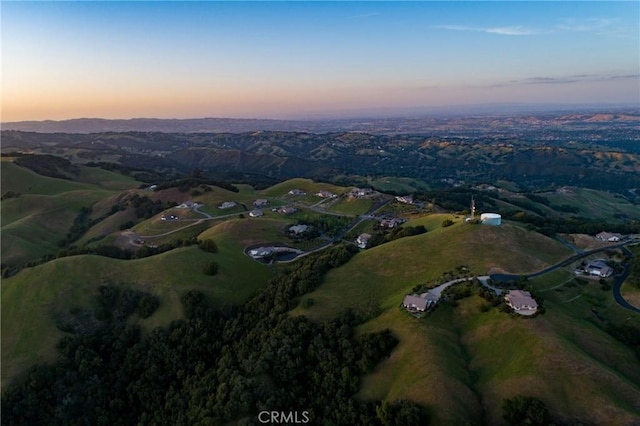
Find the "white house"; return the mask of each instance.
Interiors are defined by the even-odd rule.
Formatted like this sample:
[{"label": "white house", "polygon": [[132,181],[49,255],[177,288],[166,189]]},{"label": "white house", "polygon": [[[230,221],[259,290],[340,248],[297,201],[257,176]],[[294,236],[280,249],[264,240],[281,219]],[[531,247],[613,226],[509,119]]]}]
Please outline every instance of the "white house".
[{"label": "white house", "polygon": [[300,196],[306,195],[306,192],[302,190],[298,189],[293,189],[288,192],[289,195]]},{"label": "white house", "polygon": [[316,193],[315,195],[322,198],[336,198],[337,196],[337,195],[331,192],[322,190]]},{"label": "white house", "polygon": [[296,212],[297,210],[296,208],[292,207],[282,207],[278,209],[278,212],[284,214],[292,214]]},{"label": "white house", "polygon": [[622,236],[621,234],[605,232],[602,232],[596,235],[596,239],[600,241],[613,242],[617,242],[621,240]]},{"label": "white house", "polygon": [[414,204],[414,201],[412,195],[408,195],[404,196],[396,196],[395,199],[399,202],[407,204]]},{"label": "white house", "polygon": [[263,216],[263,213],[261,209],[255,209],[251,211],[250,210],[249,215],[251,217],[259,217]]},{"label": "white house", "polygon": [[356,240],[356,244],[358,247],[363,249],[367,247],[368,242],[371,237],[371,235],[367,233],[362,233],[364,234],[359,235],[357,239]]},{"label": "white house", "polygon": [[222,209],[228,209],[236,206],[237,204],[237,203],[232,201],[228,201],[223,203],[217,208]]},{"label": "white house", "polygon": [[598,260],[591,262],[585,267],[585,271],[589,274],[594,276],[598,276],[604,278],[611,276],[613,273],[613,269],[603,262]]}]

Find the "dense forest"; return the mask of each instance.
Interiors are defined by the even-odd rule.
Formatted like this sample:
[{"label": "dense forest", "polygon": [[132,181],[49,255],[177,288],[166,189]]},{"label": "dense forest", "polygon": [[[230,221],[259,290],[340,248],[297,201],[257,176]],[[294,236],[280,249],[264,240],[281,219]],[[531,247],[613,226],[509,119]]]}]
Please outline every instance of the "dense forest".
[{"label": "dense forest", "polygon": [[[326,271],[347,262],[356,251],[352,246],[340,245],[301,260],[294,268],[279,273],[264,290],[242,307],[229,307],[218,311],[210,309],[202,293],[191,291],[183,295],[182,302],[186,318],[154,330],[145,336],[127,319],[136,309],[131,296],[123,297],[125,291],[100,287],[94,305],[92,327],[77,330],[60,341],[58,361],[52,365],[38,365],[5,391],[2,398],[2,425],[59,424],[95,424],[99,425],[136,424],[258,424],[258,412],[267,411],[306,413],[312,424],[428,425],[426,408],[407,401],[364,402],[353,397],[359,391],[360,377],[391,352],[397,341],[389,331],[355,336],[354,327],[363,320],[349,311],[329,322],[316,324],[303,317],[292,317],[287,314],[301,295],[315,288]],[[158,306],[147,297],[138,297],[137,303],[145,314]]]}]

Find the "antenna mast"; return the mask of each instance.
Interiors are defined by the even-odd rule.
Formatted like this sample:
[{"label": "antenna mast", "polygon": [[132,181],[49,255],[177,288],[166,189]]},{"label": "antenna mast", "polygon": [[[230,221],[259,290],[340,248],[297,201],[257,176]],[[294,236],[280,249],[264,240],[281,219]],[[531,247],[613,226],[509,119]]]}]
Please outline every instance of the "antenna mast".
[{"label": "antenna mast", "polygon": [[473,220],[475,216],[475,209],[476,209],[475,205],[475,201],[473,196],[472,195],[471,202],[471,219]]}]

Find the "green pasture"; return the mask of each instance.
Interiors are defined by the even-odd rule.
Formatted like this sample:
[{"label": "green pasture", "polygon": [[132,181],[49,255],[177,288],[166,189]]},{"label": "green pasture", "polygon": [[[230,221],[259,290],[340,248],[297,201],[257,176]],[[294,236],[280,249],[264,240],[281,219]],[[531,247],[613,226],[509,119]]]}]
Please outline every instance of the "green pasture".
[{"label": "green pasture", "polygon": [[[361,327],[362,331],[390,328],[401,342],[389,358],[364,380],[360,395],[364,399],[411,399],[425,404],[436,413],[435,424],[452,424],[487,413],[482,421],[491,424],[501,424],[501,400],[520,394],[525,386],[529,394],[540,398],[554,411],[587,421],[584,414],[590,407],[590,395],[597,394],[603,405],[595,417],[604,422],[606,412],[614,412],[622,421],[632,419],[637,412],[633,407],[633,392],[640,384],[640,373],[627,374],[637,363],[632,351],[592,324],[589,318],[573,318],[573,310],[549,297],[545,303],[547,314],[530,319],[503,313],[494,308],[485,313],[479,308],[487,302],[476,296],[462,300],[456,309],[444,304],[423,319],[416,319],[400,309],[399,304],[414,285],[435,281],[441,273],[466,264],[474,274],[482,274],[492,267],[515,273],[537,270],[568,257],[571,253],[553,240],[508,224],[498,227],[458,224],[445,228],[437,228],[425,234],[395,241],[360,253],[344,266],[329,272],[320,288],[305,297],[315,300],[310,309],[299,306],[291,314],[304,314],[317,321],[330,319],[346,308],[353,308],[371,320]],[[558,271],[531,282],[535,289],[559,285],[570,276],[568,271]],[[619,318],[609,293],[605,295],[604,313],[613,318]],[[603,386],[597,385],[588,377],[575,373],[580,369],[587,369],[602,377]],[[409,224],[434,225],[443,218],[425,218]],[[616,389],[625,389],[622,395],[616,394]],[[590,339],[598,341],[598,345],[588,343]],[[581,332],[579,339],[571,334]]]},{"label": "green pasture", "polygon": [[640,208],[621,197],[607,192],[584,188],[570,188],[570,190],[564,193],[553,192],[540,194],[548,199],[553,205],[570,205],[579,209],[579,215],[585,217],[615,221],[624,220],[615,216],[623,215],[636,220],[640,220]]},{"label": "green pasture", "polygon": [[368,184],[380,191],[384,192],[388,191],[398,193],[411,193],[422,190],[428,190],[431,188],[426,183],[418,179],[402,177],[385,176],[387,177],[374,177],[368,178]]},{"label": "green pasture", "polygon": [[[241,303],[256,293],[267,281],[271,275],[267,267],[244,256],[240,245],[221,232],[215,238],[219,249],[218,253],[213,254],[202,251],[196,246],[182,248],[147,258],[126,261],[97,256],[77,256],[58,259],[33,268],[23,270],[13,277],[3,280],[2,291],[2,371],[3,383],[36,362],[53,360],[55,352],[55,344],[63,334],[55,325],[55,316],[77,306],[88,306],[92,295],[98,286],[107,283],[134,287],[158,295],[161,300],[160,308],[148,319],[138,321],[146,331],[158,325],[166,325],[172,320],[183,316],[179,297],[188,290],[195,289],[203,291],[215,306]],[[219,272],[214,276],[205,275],[202,271],[204,264],[212,260],[219,264]]]},{"label": "green pasture", "polygon": [[328,211],[340,213],[351,216],[361,215],[367,213],[371,208],[373,204],[373,200],[368,198],[352,198],[343,198],[339,199],[336,203],[330,205],[327,209]]}]

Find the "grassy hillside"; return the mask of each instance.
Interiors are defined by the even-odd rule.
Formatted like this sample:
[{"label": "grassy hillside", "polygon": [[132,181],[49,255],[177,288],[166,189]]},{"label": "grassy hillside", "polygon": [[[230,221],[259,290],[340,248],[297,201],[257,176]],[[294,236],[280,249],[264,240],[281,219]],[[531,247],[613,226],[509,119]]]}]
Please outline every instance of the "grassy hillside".
[{"label": "grassy hillside", "polygon": [[[406,293],[417,284],[435,282],[444,272],[466,264],[474,274],[482,274],[491,269],[517,273],[534,271],[569,256],[570,252],[554,241],[509,224],[499,227],[457,224],[447,228],[437,228],[443,217],[434,216],[408,222],[414,225],[422,223],[430,230],[427,234],[401,239],[360,253],[344,266],[329,273],[319,289],[305,297],[313,299],[312,307],[295,309],[292,314],[305,314],[317,321],[332,318],[345,308],[354,308],[370,320],[360,327],[364,333],[389,328],[401,342],[389,358],[364,380],[360,395],[364,399],[408,399],[420,402],[431,408],[437,424],[459,424],[474,418],[479,423],[498,424],[502,422],[501,404],[503,399],[524,393],[542,399],[556,417],[597,423],[628,424],[640,413],[640,372],[634,352],[606,333],[593,310],[595,301],[598,314],[616,322],[629,318],[629,313],[618,307],[609,292],[603,292],[598,283],[581,291],[585,294],[569,302],[575,295],[554,291],[572,277],[569,271],[555,272],[531,281],[535,288],[544,291],[547,314],[530,319],[512,316],[493,308],[484,313],[482,307],[488,303],[478,296],[463,299],[456,308],[444,303],[424,319],[417,319],[403,312],[398,306]],[[633,318],[632,324],[640,325],[640,318]]]},{"label": "grassy hillside", "polygon": [[[55,326],[55,313],[65,313],[75,306],[86,306],[97,286],[107,283],[136,287],[160,296],[161,304],[157,312],[148,319],[140,321],[145,329],[167,324],[172,320],[183,316],[179,298],[186,290],[195,289],[203,291],[216,306],[242,303],[263,286],[271,275],[267,267],[244,256],[238,243],[228,238],[224,231],[213,232],[220,252],[213,254],[204,252],[195,246],[178,249],[159,255],[142,259],[126,261],[96,256],[78,256],[59,259],[33,268],[25,269],[13,277],[3,280],[2,291],[2,381],[9,380],[26,367],[38,361],[52,359],[56,342],[63,335]],[[202,271],[203,264],[213,259],[219,266],[219,272],[214,276],[205,275]]]},{"label": "grassy hillside", "polygon": [[20,196],[3,199],[0,210],[2,223],[2,263],[15,264],[50,254],[55,254],[58,249],[57,242],[65,236],[82,207],[88,207],[101,200],[110,198],[124,189],[136,187],[139,183],[128,177],[104,170],[80,166],[80,171],[76,181],[46,177],[7,161],[3,161],[1,165],[3,195],[10,191]]},{"label": "grassy hillside", "polygon": [[[465,264],[473,274],[482,275],[491,270],[515,273],[534,272],[570,256],[571,252],[559,243],[541,235],[508,224],[498,227],[458,223],[446,228],[437,228],[427,225],[431,231],[421,235],[396,240],[362,252],[346,265],[328,274],[322,287],[310,295],[317,303],[308,313],[312,318],[325,319],[333,316],[345,308],[351,307],[368,311],[377,308],[387,309],[400,303],[404,295],[417,284],[435,282],[443,273]],[[431,217],[407,222],[413,225],[433,222]],[[441,222],[440,218],[447,215],[438,215],[436,220]]]},{"label": "grassy hillside", "polygon": [[584,188],[567,188],[563,190],[550,193],[541,194],[548,199],[553,205],[568,205],[579,209],[579,214],[584,217],[616,221],[629,219],[640,220],[640,210],[637,205],[633,205],[627,200],[621,197],[607,192]]},{"label": "grassy hillside", "polygon": [[[311,194],[323,190],[332,192],[339,195],[343,193],[348,192],[350,188],[342,187],[326,183],[315,182],[309,179],[295,178],[282,182],[264,190],[262,193],[267,196],[284,197],[290,190],[299,189],[307,192],[307,197],[313,197],[316,201],[321,200]],[[303,195],[302,197],[295,197],[295,199],[299,201],[305,199]]]}]

